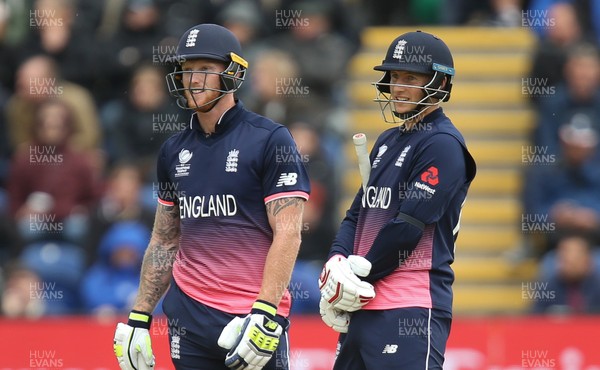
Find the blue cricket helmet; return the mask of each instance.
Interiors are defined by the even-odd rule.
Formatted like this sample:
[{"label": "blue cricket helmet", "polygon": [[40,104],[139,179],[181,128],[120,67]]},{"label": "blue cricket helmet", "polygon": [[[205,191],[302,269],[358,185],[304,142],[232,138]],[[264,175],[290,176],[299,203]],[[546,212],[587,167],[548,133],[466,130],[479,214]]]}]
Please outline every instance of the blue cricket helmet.
[{"label": "blue cricket helmet", "polygon": [[184,94],[185,90],[182,81],[186,73],[210,73],[197,71],[183,72],[181,66],[186,60],[201,59],[208,59],[222,62],[227,65],[226,69],[220,74],[221,80],[221,95],[237,91],[243,83],[248,63],[242,56],[241,45],[233,33],[225,27],[214,24],[201,24],[188,29],[182,36],[179,41],[176,53],[169,61],[174,67],[174,71],[167,75],[167,84],[171,95],[177,98],[178,106],[188,109],[195,107],[189,107]]},{"label": "blue cricket helmet", "polygon": [[232,61],[231,53],[241,58],[242,51],[240,43],[232,32],[226,28],[222,26],[214,24],[200,24],[189,29],[183,34],[179,41],[174,62],[181,64],[184,60],[203,58],[216,60],[228,63]]},{"label": "blue cricket helmet", "polygon": [[[432,89],[426,93],[433,92],[431,97],[440,99],[443,101],[448,101],[450,97],[450,93],[452,85],[452,78],[455,73],[453,59],[452,55],[447,45],[438,37],[429,33],[418,31],[402,34],[392,41],[387,51],[385,58],[380,65],[374,67],[374,70],[383,71],[384,75],[381,80],[376,83],[377,89],[385,93],[389,93],[390,71],[408,71],[433,75],[433,80],[425,86]],[[444,77],[447,77],[447,82],[443,89],[441,85]]]}]

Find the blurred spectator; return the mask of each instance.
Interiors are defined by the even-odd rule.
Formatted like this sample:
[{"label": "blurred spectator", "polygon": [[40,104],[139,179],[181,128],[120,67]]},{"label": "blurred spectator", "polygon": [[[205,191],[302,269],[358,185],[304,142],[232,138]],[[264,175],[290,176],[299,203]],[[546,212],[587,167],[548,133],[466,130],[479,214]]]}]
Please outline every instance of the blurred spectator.
[{"label": "blurred spectator", "polygon": [[202,23],[217,23],[215,17],[219,12],[220,8],[231,2],[231,0],[210,1],[184,0],[155,0],[160,9],[161,19],[163,23],[164,30],[168,38],[174,38],[175,45],[181,34],[193,26]]},{"label": "blurred spectator", "polygon": [[557,86],[549,96],[538,99],[538,123],[535,129],[533,141],[535,145],[545,147],[549,153],[558,153],[558,139],[559,126],[569,121],[577,114],[582,113],[589,117],[594,128],[600,128],[600,56],[597,48],[590,44],[578,44],[569,51],[564,69],[565,83]]},{"label": "blurred spectator", "polygon": [[5,0],[0,3],[0,44],[15,46],[21,44],[27,36],[30,28],[29,13],[32,7],[34,0],[8,1]]},{"label": "blurred spectator", "polygon": [[335,225],[333,221],[337,213],[336,181],[338,176],[335,172],[334,166],[329,162],[324,154],[319,135],[313,127],[303,122],[294,122],[289,128],[298,148],[300,158],[290,158],[290,153],[281,152],[276,161],[299,160],[305,162],[311,183],[311,200],[305,204],[303,219],[302,242],[298,257],[293,272],[290,284],[290,290],[293,300],[292,313],[296,314],[319,313],[320,292],[315,276],[319,275],[327,256],[328,251],[335,234]]},{"label": "blurred spectator", "polygon": [[138,222],[125,221],[112,226],[101,239],[97,261],[84,276],[81,286],[81,296],[86,310],[101,316],[108,316],[127,313],[131,308],[137,292],[141,267],[142,258],[150,238],[150,230]]},{"label": "blurred spectator", "polygon": [[488,25],[504,27],[517,27],[522,25],[522,0],[490,0],[489,2],[491,6],[493,15],[489,21],[488,19]]},{"label": "blurred spectator", "polygon": [[92,34],[76,27],[79,23],[74,22],[78,13],[77,0],[35,0],[29,14],[30,28],[31,32],[23,46],[18,49],[21,59],[40,54],[49,56],[54,60],[59,69],[58,74],[65,80],[91,88],[95,73],[93,66],[94,59],[93,50],[90,46],[94,42]]},{"label": "blurred spectator", "polygon": [[524,191],[524,206],[527,214],[537,218],[543,224],[553,226],[547,230],[540,230],[542,238],[537,240],[538,245],[534,246],[537,251],[543,253],[554,246],[556,236],[563,232],[576,232],[589,235],[595,243],[600,242],[600,168],[594,158],[598,145],[598,132],[592,128],[590,122],[577,115],[574,120],[560,128],[561,158],[551,157],[557,161],[548,163],[531,166],[527,174]]},{"label": "blurred spectator", "polygon": [[[243,57],[249,64],[250,68],[246,71],[245,78],[245,82],[238,91],[237,95],[241,97],[250,95],[252,75],[255,68],[255,60],[260,53],[262,48],[259,41],[268,31],[259,6],[252,1],[234,0],[224,5],[217,17],[217,23],[222,25],[230,30],[240,42],[243,52]],[[247,100],[243,98],[245,104]]]},{"label": "blurred spectator", "polygon": [[[348,64],[354,54],[355,48],[345,37],[341,36],[333,30],[333,13],[336,9],[335,2],[307,0],[308,1],[293,1],[289,9],[301,9],[301,14],[295,17],[292,12],[287,18],[284,13],[279,20],[292,23],[288,31],[265,40],[265,45],[287,52],[297,65],[298,71],[292,75],[272,73],[275,78],[275,91],[270,95],[280,95],[279,99],[275,98],[271,100],[283,100],[292,114],[292,107],[301,114],[290,116],[291,120],[279,122],[286,124],[298,119],[306,121],[315,127],[323,138],[324,149],[329,153],[338,153],[343,146],[342,142],[346,134],[348,120],[345,109],[349,99],[346,95],[346,80]],[[270,112],[263,110],[262,114],[277,120]],[[256,60],[254,73],[257,73],[260,61]],[[273,71],[278,68],[277,61],[273,60]],[[310,121],[305,118],[310,111]],[[339,161],[336,166],[344,165]]]},{"label": "blurred spectator", "polygon": [[35,122],[31,132],[32,140],[15,151],[8,182],[10,212],[19,226],[20,235],[27,241],[42,238],[65,238],[78,244],[86,231],[85,227],[88,213],[94,202],[98,189],[94,181],[94,170],[85,157],[71,148],[70,138],[73,133],[74,121],[73,113],[64,102],[57,100],[47,100],[35,110]]},{"label": "blurred spectator", "polygon": [[75,314],[80,312],[79,286],[85,267],[85,257],[83,249],[78,245],[58,240],[47,240],[27,244],[19,257],[19,261],[28,269],[34,272],[41,279],[40,283],[30,285],[30,297],[43,302],[44,310],[44,315],[58,315]]},{"label": "blurred spectator", "polygon": [[0,1],[0,67],[0,86],[7,88],[14,86],[14,75],[19,63],[17,50],[29,32],[28,13],[31,8],[28,3],[28,0],[23,1]]},{"label": "blurred spectator", "polygon": [[111,0],[112,1],[82,0],[76,0],[76,6],[77,14],[74,20],[75,24],[74,26],[80,32],[97,37],[101,26],[102,20],[107,8],[113,7],[116,2]]},{"label": "blurred spectator", "polygon": [[266,32],[263,18],[259,8],[254,2],[248,1],[235,0],[228,3],[224,7],[219,13],[217,17],[218,23],[229,29],[234,34],[241,44],[245,59],[250,60],[248,53],[248,49],[256,39]]},{"label": "blurred spectator", "polygon": [[[21,250],[22,245],[19,244],[19,237],[18,233],[15,229],[12,217],[9,213],[8,208],[9,201],[8,200],[8,195],[3,189],[0,192],[0,215],[0,276],[3,266],[9,261],[18,257]],[[0,280],[0,290],[2,284]]]},{"label": "blurred spectator", "polygon": [[314,1],[300,1],[292,3],[298,9],[303,9],[299,19],[288,17],[292,24],[288,32],[275,36],[266,42],[277,49],[283,50],[289,53],[298,65],[302,85],[308,87],[311,95],[320,100],[324,100],[327,105],[336,104],[341,104],[345,99],[338,94],[342,92],[346,74],[346,68],[355,50],[348,40],[332,31],[332,6],[330,2],[320,2]]},{"label": "blurred spectator", "polygon": [[[531,77],[540,81],[544,80],[544,86],[555,87],[564,82],[564,68],[567,58],[567,54],[568,50],[582,40],[582,32],[577,17],[576,11],[572,4],[566,3],[558,3],[553,5],[549,10],[548,17],[554,20],[554,25],[547,30],[547,37],[539,41],[534,54],[532,58]],[[537,101],[538,95],[531,95],[533,102]]]},{"label": "blurred spectator", "polygon": [[542,281],[536,284],[538,291],[535,295],[536,300],[533,307],[534,313],[569,313],[573,314],[594,313],[600,313],[600,271],[594,260],[592,246],[586,238],[575,235],[562,237],[557,245],[556,253],[551,255],[549,261],[552,270],[546,272],[546,276],[542,275]]},{"label": "blurred spectator", "polygon": [[260,53],[255,60],[249,82],[250,87],[242,97],[245,105],[250,109],[275,121],[286,125],[309,110],[314,112],[313,118],[318,117],[318,110],[324,111],[325,107],[321,102],[311,97],[309,88],[302,85],[302,80],[299,74],[299,67],[290,54],[284,51],[272,49],[268,49]]},{"label": "blurred spectator", "polygon": [[96,80],[95,95],[102,105],[112,99],[119,99],[127,93],[128,85],[136,67],[140,64],[152,61],[156,55],[160,63],[164,63],[166,54],[160,49],[162,45],[166,47],[177,41],[169,43],[166,39],[161,11],[156,0],[117,0],[112,8],[106,10],[112,18],[105,18],[106,21],[119,21],[101,29],[102,30],[96,54],[100,78]]},{"label": "blurred spectator", "polygon": [[[284,125],[289,125],[296,121],[309,122],[318,133],[324,150],[328,158],[335,160],[334,166],[340,169],[342,156],[337,155],[341,149],[347,121],[340,112],[340,108],[332,106],[330,101],[323,99],[318,94],[314,94],[300,74],[299,66],[290,54],[282,50],[266,49],[257,55],[250,76],[250,88],[245,90],[241,98],[245,105],[254,111]],[[310,114],[310,120],[305,118]]]},{"label": "blurred spectator", "polygon": [[390,25],[436,25],[440,24],[509,27],[521,26],[521,12],[524,0],[490,0],[486,1],[470,0],[405,0],[397,1],[385,0],[387,1],[365,2],[364,6],[370,15],[368,24],[381,26]]},{"label": "blurred spectator", "polygon": [[3,203],[1,194],[5,189],[9,165],[12,152],[7,134],[6,110],[6,106],[8,99],[8,93],[0,84],[0,133],[2,133],[0,136],[0,210],[5,209],[5,207],[1,207]]},{"label": "blurred spectator", "polygon": [[56,63],[50,57],[38,55],[27,59],[19,68],[16,79],[15,92],[8,102],[6,108],[6,112],[8,128],[8,136],[13,150],[20,144],[30,141],[35,118],[34,114],[38,105],[47,100],[53,98],[65,102],[73,112],[73,134],[70,140],[75,149],[93,151],[97,149],[100,141],[100,131],[95,104],[88,91],[80,86],[61,79],[58,74]]},{"label": "blurred spectator", "polygon": [[37,286],[41,285],[41,279],[36,273],[17,262],[14,261],[7,265],[4,275],[4,287],[0,301],[1,303],[1,314],[10,318],[37,318],[44,314],[44,301],[31,296],[32,286]]},{"label": "blurred spectator", "polygon": [[87,245],[88,264],[91,264],[98,254],[97,250],[100,239],[110,227],[119,222],[126,221],[138,221],[150,229],[152,228],[154,220],[154,212],[147,208],[143,207],[140,201],[141,196],[142,182],[142,176],[139,168],[132,163],[122,162],[115,165],[109,173],[105,190],[97,205],[92,212],[90,216],[90,228],[87,236],[88,240]]},{"label": "blurred spectator", "polygon": [[[560,3],[568,3],[572,4],[576,11],[578,20],[577,22],[580,26],[583,32],[583,36],[600,43],[600,0],[531,0],[528,9],[534,12],[537,11],[542,17],[546,15],[545,11],[551,9],[553,5]],[[540,37],[542,38],[546,37],[548,32],[552,27],[546,27],[540,24],[540,26],[534,28]]]},{"label": "blurred spectator", "polygon": [[126,98],[116,100],[107,105],[102,111],[102,118],[106,141],[105,145],[111,163],[120,160],[134,161],[138,163],[146,182],[153,178],[155,169],[155,157],[163,142],[170,136],[186,128],[189,121],[168,95],[164,77],[165,73],[161,68],[153,65],[145,64],[138,67],[131,78],[129,92]]},{"label": "blurred spectator", "polygon": [[[311,182],[311,201],[306,203],[304,214],[304,225],[302,246],[299,253],[299,259],[316,261],[321,267],[326,259],[328,250],[335,235],[336,222],[334,222],[338,211],[337,206],[339,199],[337,198],[338,180],[339,176],[330,160],[325,155],[318,132],[310,125],[304,122],[296,121],[291,124],[289,128],[298,148],[300,159],[305,163]],[[286,154],[282,153],[280,160],[286,160]]]},{"label": "blurred spectator", "polygon": [[330,27],[330,32],[342,37],[350,44],[353,52],[357,52],[361,44],[361,32],[368,21],[368,9],[377,6],[379,2],[372,2],[365,6],[359,1],[337,0],[276,0],[272,1],[260,1],[263,12],[263,16],[267,21],[267,25],[272,26],[272,33],[288,32],[291,23],[301,22],[305,25],[311,21],[305,17],[309,16],[315,3],[320,9],[326,9]]},{"label": "blurred spectator", "polygon": [[410,6],[412,0],[388,0],[372,1],[362,0],[362,6],[364,10],[368,15],[367,20],[367,24],[374,26],[393,26],[408,25],[413,23],[410,12],[406,11]]}]

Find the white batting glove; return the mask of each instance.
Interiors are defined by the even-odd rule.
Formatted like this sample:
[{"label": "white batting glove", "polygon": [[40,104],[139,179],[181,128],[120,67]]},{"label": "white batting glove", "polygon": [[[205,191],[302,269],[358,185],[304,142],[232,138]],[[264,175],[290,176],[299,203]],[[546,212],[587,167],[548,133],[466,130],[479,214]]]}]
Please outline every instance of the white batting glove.
[{"label": "white batting glove", "polygon": [[249,370],[260,370],[267,364],[272,357],[279,343],[279,339],[283,331],[282,327],[273,319],[276,313],[276,307],[264,301],[257,301],[254,304],[250,314],[243,318],[239,317],[235,317],[223,330],[218,340],[218,345],[229,350],[225,360],[225,365],[230,368],[236,370],[244,369]]},{"label": "white batting glove", "polygon": [[319,279],[319,284],[321,296],[324,299],[336,309],[348,312],[353,312],[360,309],[375,297],[374,287],[367,282],[360,280],[357,276],[367,276],[371,268],[371,263],[363,257],[352,255],[347,258],[341,255],[337,255],[330,258],[325,265]]},{"label": "white batting glove", "polygon": [[152,316],[148,314],[136,311],[132,311],[129,316],[128,324],[118,323],[115,334],[113,349],[118,361],[119,365],[122,370],[154,370],[155,358],[152,351],[149,329],[151,324]]},{"label": "white batting glove", "polygon": [[320,314],[323,322],[337,332],[342,333],[347,333],[350,320],[350,313],[336,309],[323,298],[321,298],[319,306],[320,310]]}]

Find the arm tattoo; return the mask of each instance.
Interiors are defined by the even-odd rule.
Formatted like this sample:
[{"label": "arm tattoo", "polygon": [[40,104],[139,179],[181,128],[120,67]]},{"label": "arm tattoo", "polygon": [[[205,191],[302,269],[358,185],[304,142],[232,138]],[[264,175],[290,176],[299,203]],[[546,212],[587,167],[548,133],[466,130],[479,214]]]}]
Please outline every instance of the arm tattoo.
[{"label": "arm tattoo", "polygon": [[157,209],[152,237],[144,257],[142,265],[139,291],[134,308],[144,312],[152,312],[169,285],[174,261],[179,245],[179,215],[177,207],[173,206],[165,206],[159,204]]},{"label": "arm tattoo", "polygon": [[297,206],[301,204],[305,201],[301,198],[293,197],[283,198],[271,201],[266,206],[268,214],[275,216],[281,212],[284,209],[290,206]]},{"label": "arm tattoo", "polygon": [[157,211],[154,227],[154,231],[161,240],[171,241],[178,239],[179,235],[179,217],[178,208],[175,206],[164,206],[160,205]]}]

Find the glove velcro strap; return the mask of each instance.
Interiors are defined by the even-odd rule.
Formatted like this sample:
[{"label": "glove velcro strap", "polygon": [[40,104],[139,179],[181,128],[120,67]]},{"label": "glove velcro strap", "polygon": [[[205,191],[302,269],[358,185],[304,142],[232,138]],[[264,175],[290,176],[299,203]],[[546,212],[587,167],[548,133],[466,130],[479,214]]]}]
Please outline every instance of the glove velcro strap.
[{"label": "glove velcro strap", "polygon": [[152,315],[144,312],[132,310],[129,315],[129,317],[127,325],[139,328],[150,329],[151,324],[152,320]]},{"label": "glove velcro strap", "polygon": [[[279,336],[268,331],[272,328],[265,327],[266,331],[262,328],[258,326],[254,326],[249,329],[248,334],[249,343],[254,347],[257,352],[267,355],[272,355],[275,351],[279,343]],[[279,325],[271,320],[268,325],[274,329]]]},{"label": "glove velcro strap", "polygon": [[275,316],[277,312],[277,307],[274,305],[266,301],[260,300],[258,300],[254,302],[254,303],[251,310],[251,314],[262,314],[272,320]]}]

